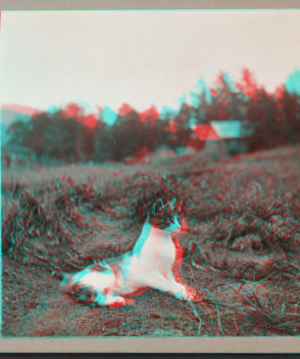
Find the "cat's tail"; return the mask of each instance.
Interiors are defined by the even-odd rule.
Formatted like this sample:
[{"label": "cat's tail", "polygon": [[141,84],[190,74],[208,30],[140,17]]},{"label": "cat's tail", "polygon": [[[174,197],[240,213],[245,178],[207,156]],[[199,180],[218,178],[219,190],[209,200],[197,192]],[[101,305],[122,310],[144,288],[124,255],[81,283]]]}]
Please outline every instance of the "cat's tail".
[{"label": "cat's tail", "polygon": [[71,274],[64,272],[56,271],[52,271],[52,273],[51,273],[53,277],[63,281],[64,280],[69,279],[71,276]]},{"label": "cat's tail", "polygon": [[56,271],[52,271],[52,275],[53,277],[58,279],[61,280],[60,287],[62,290],[69,291],[71,288],[71,284],[73,276],[74,275],[64,272]]}]

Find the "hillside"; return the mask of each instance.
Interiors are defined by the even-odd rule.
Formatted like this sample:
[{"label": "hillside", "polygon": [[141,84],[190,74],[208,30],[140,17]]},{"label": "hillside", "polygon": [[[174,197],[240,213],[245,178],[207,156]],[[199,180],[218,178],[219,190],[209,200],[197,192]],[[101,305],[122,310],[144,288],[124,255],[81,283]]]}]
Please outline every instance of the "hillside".
[{"label": "hillside", "polygon": [[[158,163],[154,169],[150,166],[66,166],[52,170],[41,168],[34,171],[23,170],[18,173],[7,171],[2,173],[2,222],[3,312],[2,337],[33,337],[106,336],[265,336],[300,335],[300,321],[298,310],[300,290],[300,156],[300,146],[280,148],[228,159],[213,159],[207,154],[201,153]],[[132,248],[137,238],[149,204],[157,195],[185,200],[183,214],[191,231],[179,238],[185,252],[181,271],[185,282],[194,287],[202,299],[193,305],[180,301],[168,294],[150,290],[136,298],[136,307],[116,309],[94,307],[59,291],[57,279],[50,277],[53,269],[73,271],[98,259],[116,256]],[[162,175],[170,175],[165,180]]]}]

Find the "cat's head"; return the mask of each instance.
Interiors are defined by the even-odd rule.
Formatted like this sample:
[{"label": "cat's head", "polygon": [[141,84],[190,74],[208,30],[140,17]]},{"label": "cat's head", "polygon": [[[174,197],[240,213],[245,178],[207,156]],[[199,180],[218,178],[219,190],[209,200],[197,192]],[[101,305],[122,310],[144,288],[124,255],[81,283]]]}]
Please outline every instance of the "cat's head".
[{"label": "cat's head", "polygon": [[172,200],[164,204],[163,203],[162,199],[158,199],[153,205],[150,210],[148,214],[148,220],[150,224],[154,227],[165,231],[170,233],[175,232],[179,232],[188,231],[188,228],[185,223],[184,219],[179,217],[177,213],[180,212],[180,208],[184,201],[180,201],[177,205],[175,197]]}]

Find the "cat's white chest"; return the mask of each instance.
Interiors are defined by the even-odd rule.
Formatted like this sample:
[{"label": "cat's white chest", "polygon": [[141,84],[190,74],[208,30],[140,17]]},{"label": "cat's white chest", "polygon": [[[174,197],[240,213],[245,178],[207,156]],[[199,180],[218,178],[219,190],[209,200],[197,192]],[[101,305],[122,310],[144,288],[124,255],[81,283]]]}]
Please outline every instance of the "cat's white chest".
[{"label": "cat's white chest", "polygon": [[140,252],[137,256],[138,260],[136,263],[139,270],[142,272],[150,273],[155,271],[161,272],[165,272],[170,270],[173,265],[175,260],[176,252],[175,246],[172,240],[171,236],[149,236],[149,237],[142,248]]}]

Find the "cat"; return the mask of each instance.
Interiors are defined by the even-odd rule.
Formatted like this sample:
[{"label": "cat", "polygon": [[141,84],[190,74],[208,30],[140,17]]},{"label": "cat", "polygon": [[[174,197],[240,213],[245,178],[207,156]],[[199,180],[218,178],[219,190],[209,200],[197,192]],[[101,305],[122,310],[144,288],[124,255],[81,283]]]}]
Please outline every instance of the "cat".
[{"label": "cat", "polygon": [[182,251],[178,240],[172,238],[172,234],[188,230],[184,220],[180,220],[174,209],[176,198],[164,205],[162,200],[158,199],[150,209],[140,235],[131,251],[118,257],[98,262],[74,274],[52,272],[56,277],[62,280],[60,287],[67,292],[83,292],[88,296],[88,300],[100,306],[108,306],[112,308],[122,307],[128,305],[135,305],[135,301],[127,296],[136,296],[149,289],[155,289],[172,294],[179,300],[194,301],[199,300],[199,296],[193,288],[183,283],[178,271],[182,258]]}]

